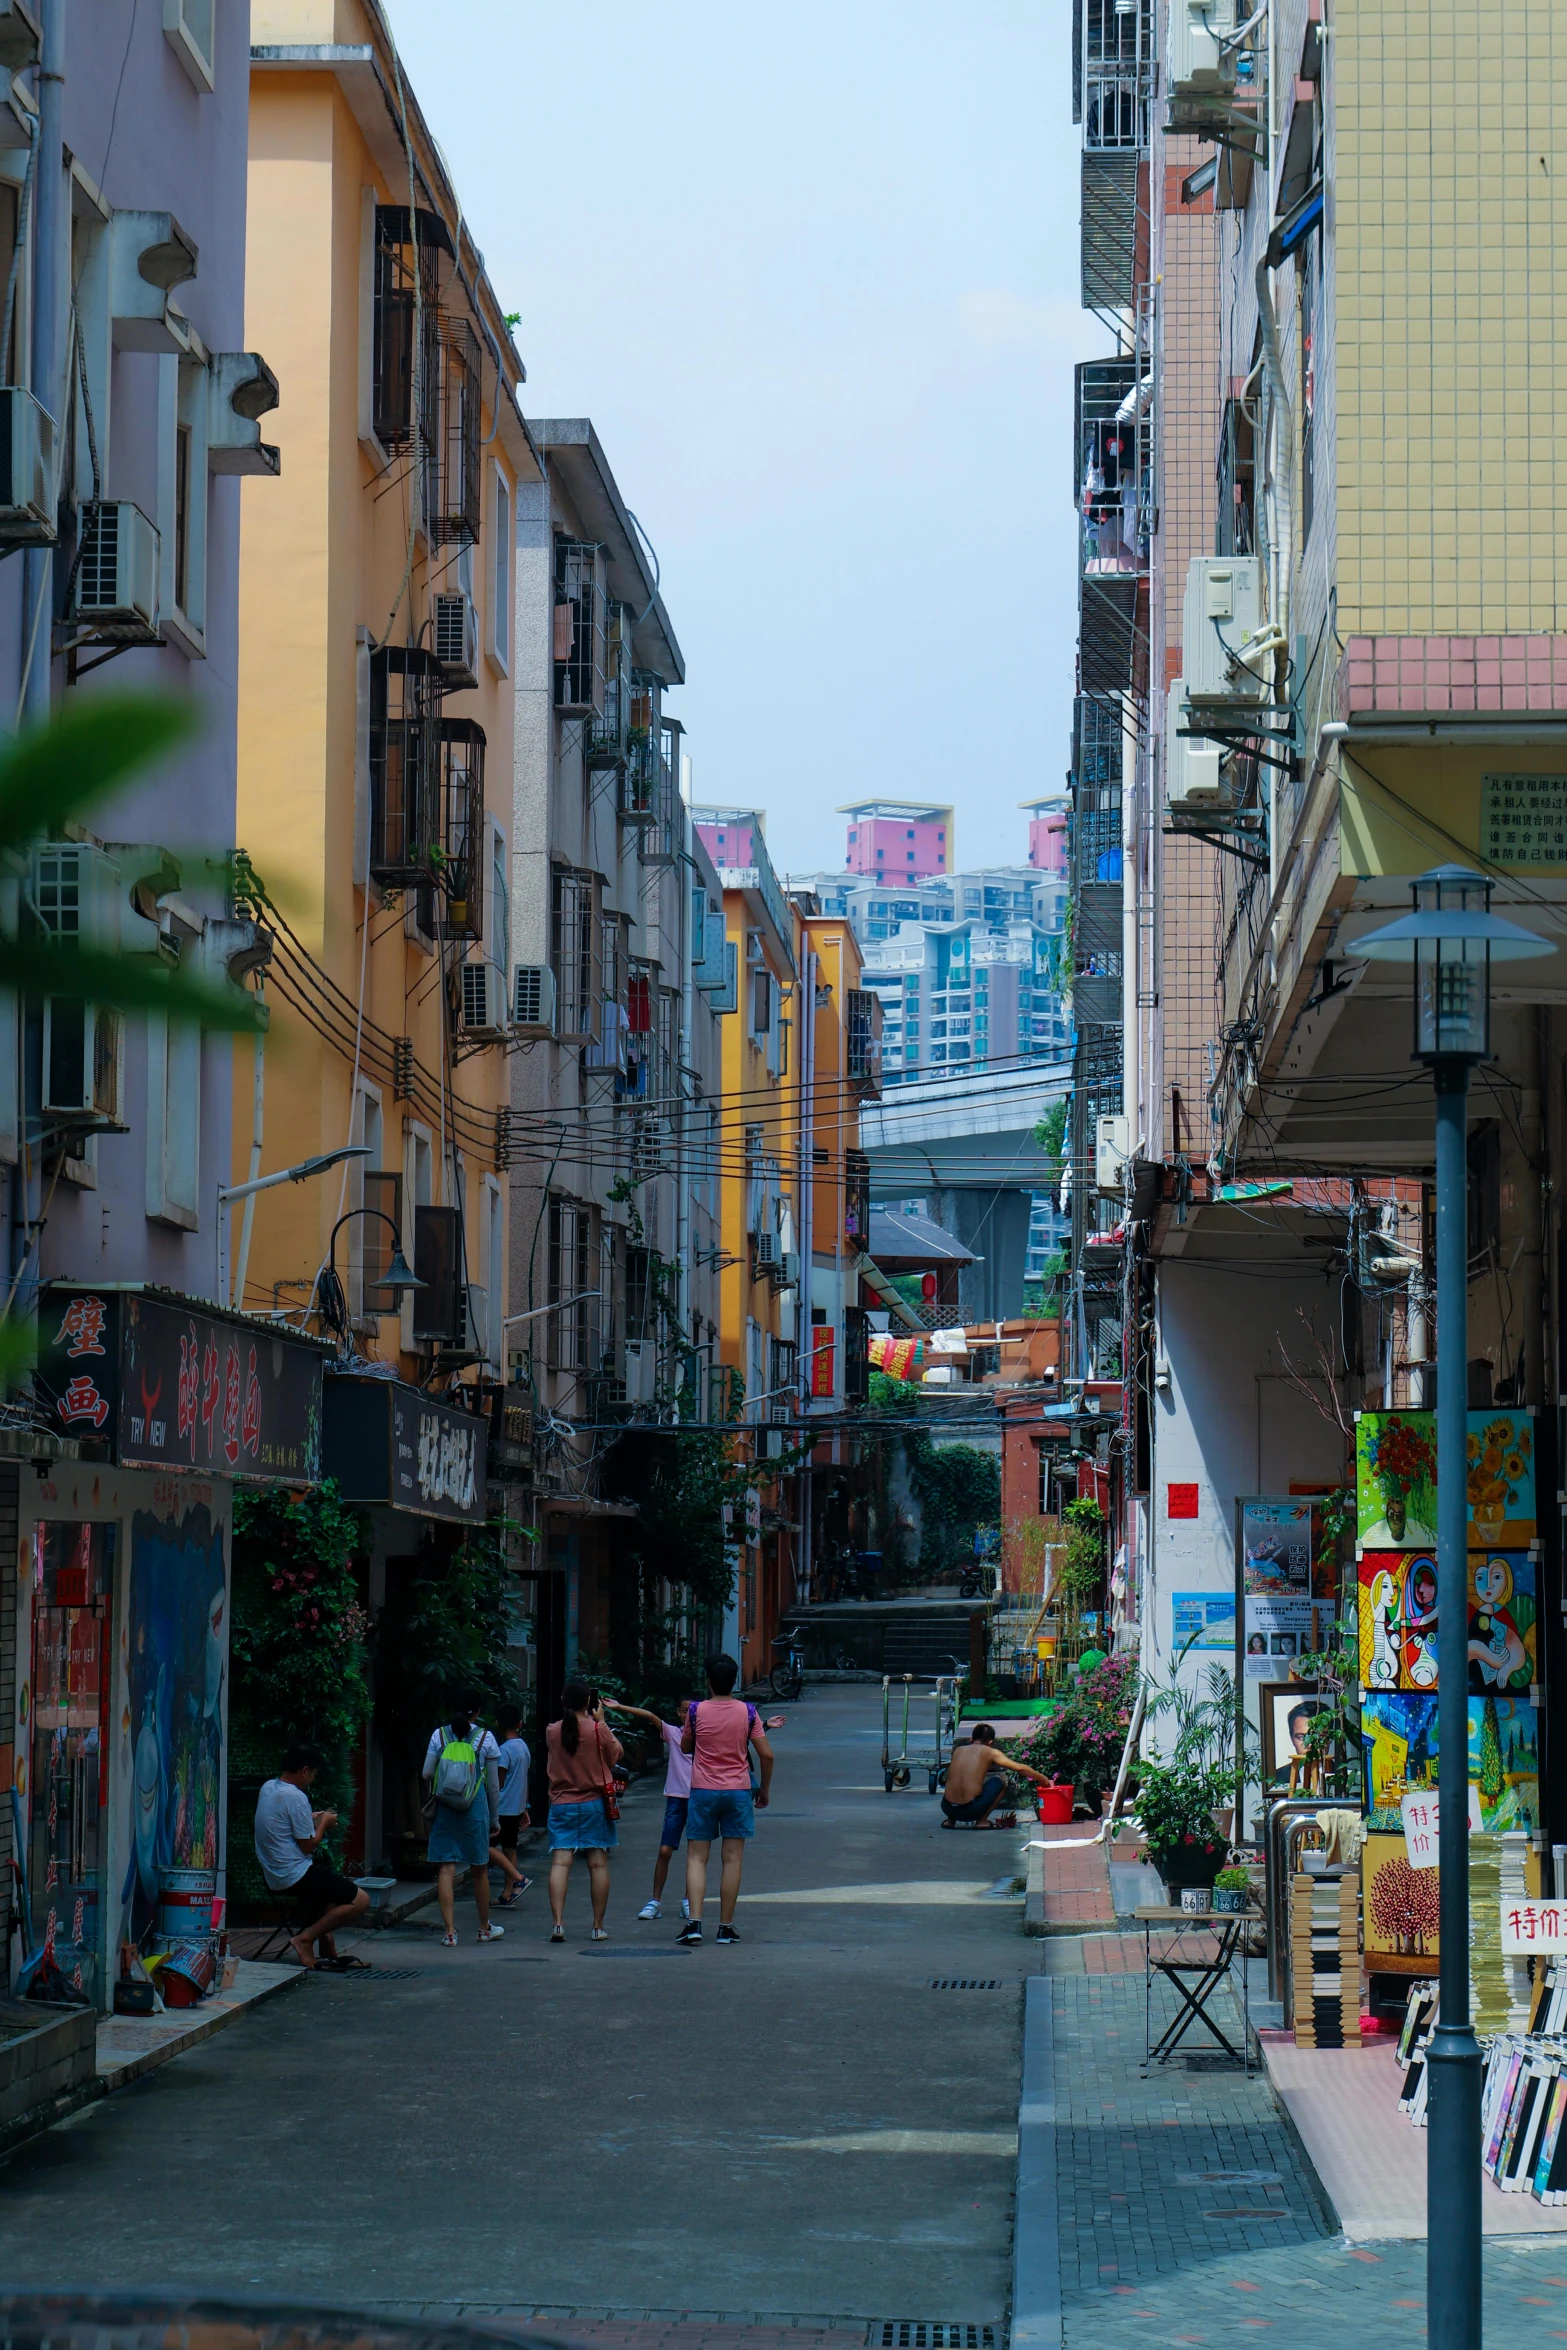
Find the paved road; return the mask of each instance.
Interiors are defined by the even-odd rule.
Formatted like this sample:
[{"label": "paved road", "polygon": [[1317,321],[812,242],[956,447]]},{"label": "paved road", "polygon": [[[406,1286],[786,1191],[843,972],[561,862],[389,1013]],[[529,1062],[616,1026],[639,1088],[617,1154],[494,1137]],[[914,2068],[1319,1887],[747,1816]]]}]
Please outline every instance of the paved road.
[{"label": "paved road", "polygon": [[[874,2319],[1001,2320],[1008,2296],[1022,1981],[1038,1954],[1020,1935],[1020,1901],[986,1896],[1016,1866],[1017,1837],[942,1832],[922,1779],[889,1800],[879,1775],[879,1690],[811,1690],[778,1734],[775,1797],[751,1853],[735,1948],[700,1950],[676,1950],[677,1916],[638,1924],[663,1801],[652,1784],[634,1790],[621,1825],[607,1950],[588,1951],[585,1873],[574,1887],[566,1948],[550,1948],[542,1883],[512,1912],[503,1946],[442,1951],[434,1928],[375,1936],[361,1946],[379,1962],[415,1970],[403,1981],[318,1979],[32,2145],[0,2168],[0,2276],[36,2282],[244,2289],[409,2307]],[[933,1990],[933,1977],[999,1982],[993,1990]]]}]

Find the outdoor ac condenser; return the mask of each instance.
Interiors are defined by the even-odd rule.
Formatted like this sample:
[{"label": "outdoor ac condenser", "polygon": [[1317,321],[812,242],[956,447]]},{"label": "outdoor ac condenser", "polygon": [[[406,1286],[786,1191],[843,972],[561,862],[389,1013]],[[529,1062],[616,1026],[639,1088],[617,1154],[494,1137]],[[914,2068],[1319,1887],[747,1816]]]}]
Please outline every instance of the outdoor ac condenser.
[{"label": "outdoor ac condenser", "polygon": [[514,969],[513,1026],[521,1034],[547,1038],[555,1033],[556,1005],[555,977],[551,967],[521,964]]},{"label": "outdoor ac condenser", "polygon": [[1166,89],[1172,98],[1188,95],[1221,97],[1233,90],[1236,82],[1235,50],[1220,46],[1236,29],[1236,0],[1169,0]]},{"label": "outdoor ac condenser", "polygon": [[1228,809],[1232,798],[1229,766],[1218,742],[1180,732],[1191,723],[1185,680],[1177,678],[1168,687],[1165,743],[1166,765],[1166,805],[1172,816]]},{"label": "outdoor ac condenser", "polygon": [[1257,556],[1193,557],[1188,568],[1183,601],[1182,653],[1187,697],[1192,705],[1255,705],[1273,699],[1273,652],[1249,652],[1251,641],[1264,635],[1261,564]]}]

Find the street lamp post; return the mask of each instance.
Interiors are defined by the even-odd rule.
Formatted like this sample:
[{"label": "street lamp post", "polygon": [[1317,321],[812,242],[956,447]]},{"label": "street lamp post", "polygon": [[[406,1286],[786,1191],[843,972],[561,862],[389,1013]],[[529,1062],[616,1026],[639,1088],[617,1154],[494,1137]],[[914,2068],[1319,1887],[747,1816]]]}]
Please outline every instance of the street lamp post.
[{"label": "street lamp post", "polygon": [[1549,953],[1551,943],[1489,912],[1491,883],[1466,868],[1448,865],[1413,882],[1414,913],[1356,942],[1355,950],[1373,959],[1414,961],[1414,1053],[1432,1072],[1436,1108],[1437,1488],[1439,1815],[1439,2012],[1429,2047],[1427,2339],[1433,2350],[1482,2350],[1480,2052],[1470,2019],[1468,1851],[1468,1694],[1463,1631],[1467,1573],[1467,1108],[1471,1067],[1490,1057],[1490,963]]},{"label": "street lamp post", "polygon": [[414,1274],[402,1251],[400,1234],[394,1219],[383,1210],[362,1206],[348,1211],[337,1220],[330,1235],[327,1267],[319,1286],[324,1316],[341,1337],[347,1335],[347,1305],[335,1264],[335,1250],[338,1234],[347,1223],[358,1218],[382,1221],[392,1233],[393,1243],[389,1261],[384,1271],[376,1276],[375,1286],[390,1292],[399,1299],[428,1285]]}]

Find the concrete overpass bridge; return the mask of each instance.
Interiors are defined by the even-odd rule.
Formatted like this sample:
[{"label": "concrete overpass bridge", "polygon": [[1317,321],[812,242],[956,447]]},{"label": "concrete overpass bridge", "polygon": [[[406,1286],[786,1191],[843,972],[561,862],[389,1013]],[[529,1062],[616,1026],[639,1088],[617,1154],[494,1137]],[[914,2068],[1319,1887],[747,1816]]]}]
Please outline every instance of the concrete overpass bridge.
[{"label": "concrete overpass bridge", "polygon": [[931,1217],[957,1238],[978,1260],[959,1277],[963,1319],[975,1322],[1007,1317],[1020,1310],[1032,1192],[1049,1188],[1057,1171],[1035,1138],[1035,1128],[1053,1103],[1071,1091],[1072,1060],[1066,1055],[899,1085],[860,1113],[861,1147],[869,1160],[873,1202],[924,1197]]}]

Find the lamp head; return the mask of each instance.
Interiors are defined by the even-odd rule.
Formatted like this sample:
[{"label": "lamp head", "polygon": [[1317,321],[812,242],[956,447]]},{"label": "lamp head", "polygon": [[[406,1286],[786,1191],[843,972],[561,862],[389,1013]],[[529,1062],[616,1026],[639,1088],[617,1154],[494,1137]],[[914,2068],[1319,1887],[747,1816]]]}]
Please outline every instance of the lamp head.
[{"label": "lamp head", "polygon": [[413,1292],[426,1286],[415,1274],[405,1258],[399,1242],[395,1241],[387,1268],[376,1277],[376,1286],[380,1289],[401,1294]]},{"label": "lamp head", "polygon": [[1522,960],[1551,952],[1553,943],[1490,912],[1491,880],[1465,867],[1448,864],[1411,881],[1414,912],[1355,942],[1357,951],[1370,959],[1414,962],[1414,1058],[1428,1062],[1479,1062],[1489,1057],[1490,967],[1492,961]]}]

